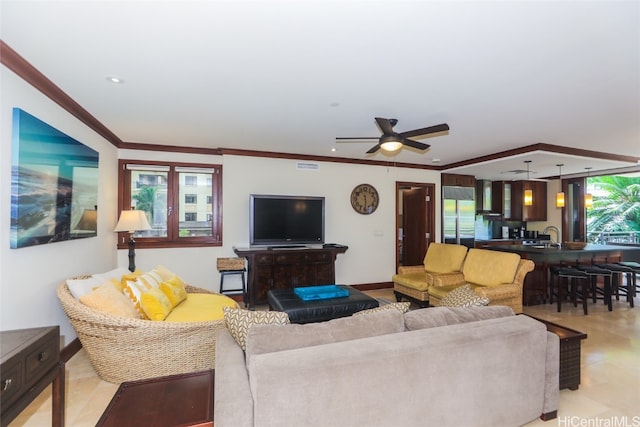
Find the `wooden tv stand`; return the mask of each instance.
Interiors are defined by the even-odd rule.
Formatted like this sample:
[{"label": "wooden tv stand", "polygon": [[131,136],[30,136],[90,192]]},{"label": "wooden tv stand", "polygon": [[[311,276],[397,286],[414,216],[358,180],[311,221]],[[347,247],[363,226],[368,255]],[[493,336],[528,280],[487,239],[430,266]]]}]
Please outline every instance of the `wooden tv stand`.
[{"label": "wooden tv stand", "polygon": [[336,245],[336,246],[317,248],[302,247],[284,248],[273,247],[269,248],[234,248],[234,252],[239,256],[248,259],[248,271],[247,290],[250,309],[255,309],[256,304],[264,304],[268,303],[267,292],[272,289],[287,289],[296,287],[329,284],[335,284],[335,262],[337,255],[346,252],[348,246]]}]

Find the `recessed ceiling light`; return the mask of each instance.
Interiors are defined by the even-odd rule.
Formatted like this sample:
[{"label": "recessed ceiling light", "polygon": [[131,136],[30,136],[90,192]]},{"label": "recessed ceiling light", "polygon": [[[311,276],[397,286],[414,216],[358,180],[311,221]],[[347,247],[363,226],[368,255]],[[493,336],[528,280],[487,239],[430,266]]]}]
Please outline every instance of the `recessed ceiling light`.
[{"label": "recessed ceiling light", "polygon": [[340,103],[338,102],[332,102],[328,105],[330,105],[330,107],[336,107],[340,106]]},{"label": "recessed ceiling light", "polygon": [[437,158],[433,158],[432,161],[434,163],[438,163],[442,160],[438,158]]},{"label": "recessed ceiling light", "polygon": [[120,84],[124,83],[124,80],[116,76],[108,76],[106,77],[107,81],[108,81],[115,84]]},{"label": "recessed ceiling light", "polygon": [[338,150],[334,147],[332,148],[331,149],[332,152],[336,152]]}]

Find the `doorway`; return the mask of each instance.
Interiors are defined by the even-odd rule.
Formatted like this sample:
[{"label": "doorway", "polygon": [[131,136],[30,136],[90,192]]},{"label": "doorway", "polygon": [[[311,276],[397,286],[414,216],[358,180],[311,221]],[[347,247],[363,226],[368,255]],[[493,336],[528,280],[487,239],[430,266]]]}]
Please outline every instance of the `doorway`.
[{"label": "doorway", "polygon": [[396,271],[399,266],[406,265],[422,265],[428,245],[435,239],[435,184],[408,182],[396,182]]}]

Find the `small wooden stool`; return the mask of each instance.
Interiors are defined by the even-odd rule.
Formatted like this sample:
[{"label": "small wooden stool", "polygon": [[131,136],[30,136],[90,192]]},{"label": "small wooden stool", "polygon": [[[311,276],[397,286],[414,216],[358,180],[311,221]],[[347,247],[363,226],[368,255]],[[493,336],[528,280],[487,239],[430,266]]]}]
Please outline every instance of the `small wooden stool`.
[{"label": "small wooden stool", "polygon": [[[234,294],[240,292],[242,293],[244,306],[246,307],[248,302],[248,298],[245,277],[245,258],[236,257],[234,258],[217,258],[217,268],[220,273],[220,293],[227,295],[231,293]],[[224,289],[224,278],[228,275],[240,275],[241,277],[242,288]]]}]

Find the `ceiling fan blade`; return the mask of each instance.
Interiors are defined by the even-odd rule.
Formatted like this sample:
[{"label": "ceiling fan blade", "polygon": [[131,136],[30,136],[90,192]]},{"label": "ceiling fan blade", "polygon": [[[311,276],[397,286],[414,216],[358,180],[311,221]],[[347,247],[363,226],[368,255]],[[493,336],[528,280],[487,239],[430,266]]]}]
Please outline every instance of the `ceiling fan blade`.
[{"label": "ceiling fan blade", "polygon": [[393,126],[389,119],[377,117],[376,116],[375,120],[378,126],[384,135],[392,134],[394,133],[393,128]]},{"label": "ceiling fan blade", "polygon": [[336,137],[336,141],[339,142],[348,142],[352,141],[357,142],[361,140],[377,140],[380,138],[378,137]]},{"label": "ceiling fan blade", "polygon": [[430,146],[430,145],[404,138],[402,142],[403,142],[404,145],[421,150],[426,150],[431,147]]},{"label": "ceiling fan blade", "polygon": [[377,152],[380,148],[380,144],[377,144],[374,146],[365,153],[367,154],[371,154]]},{"label": "ceiling fan blade", "polygon": [[436,133],[450,130],[448,124],[444,123],[442,124],[436,125],[420,129],[409,131],[399,133],[400,136],[406,138],[417,137],[434,133]]}]

